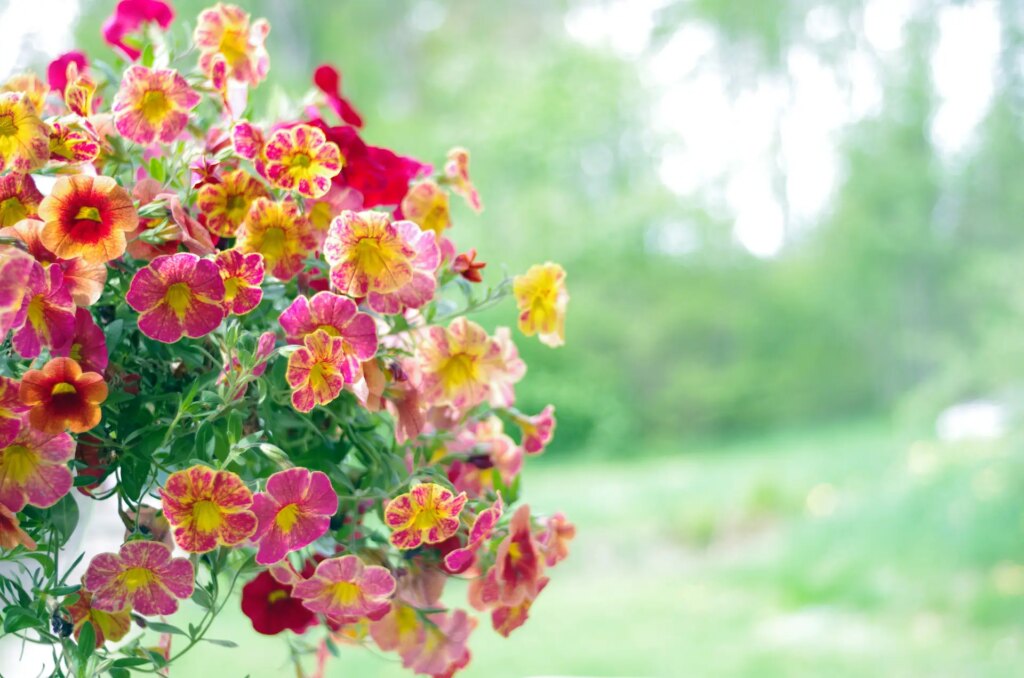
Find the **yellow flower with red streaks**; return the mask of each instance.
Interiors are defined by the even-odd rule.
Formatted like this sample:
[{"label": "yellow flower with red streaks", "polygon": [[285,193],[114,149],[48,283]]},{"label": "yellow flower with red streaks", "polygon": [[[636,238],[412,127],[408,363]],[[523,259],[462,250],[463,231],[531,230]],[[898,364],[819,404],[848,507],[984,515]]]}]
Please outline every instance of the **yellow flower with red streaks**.
[{"label": "yellow flower with red streaks", "polygon": [[49,142],[50,156],[51,160],[64,163],[84,163],[94,161],[100,152],[100,143],[94,132],[90,129],[75,121],[63,120],[56,120],[51,123]]},{"label": "yellow flower with red streaks", "polygon": [[226,292],[220,270],[215,262],[190,253],[176,253],[159,256],[135,274],[125,298],[129,306],[140,313],[138,325],[143,334],[160,342],[174,343],[184,336],[195,338],[204,336],[218,327],[226,315],[223,304]]},{"label": "yellow flower with red streaks", "polygon": [[331,187],[331,179],[341,172],[343,160],[337,144],[328,141],[323,131],[310,125],[300,124],[292,127],[276,130],[264,147],[260,171],[275,187],[296,191],[304,197],[319,198],[325,195]]},{"label": "yellow flower with red streaks", "polygon": [[13,512],[21,511],[26,505],[47,508],[57,503],[72,488],[72,475],[67,463],[74,458],[75,444],[70,435],[62,431],[55,434],[41,431],[29,426],[23,426],[18,435],[7,445],[0,450],[0,503]]},{"label": "yellow flower with red streaks", "polygon": [[127,247],[126,231],[132,231],[137,227],[139,218],[131,197],[112,177],[92,176],[82,174],[58,178],[51,192],[40,204],[39,215],[45,225],[40,236],[43,245],[60,259],[81,258],[89,263],[103,263],[121,256]]},{"label": "yellow flower with red streaks", "polygon": [[267,269],[280,280],[288,281],[304,269],[304,258],[315,249],[317,243],[308,218],[299,212],[298,206],[292,201],[275,201],[265,198],[257,198],[253,203],[237,234],[236,248],[246,254],[256,252],[262,253]]},{"label": "yellow flower with red streaks", "polygon": [[459,317],[452,321],[448,327],[431,326],[417,348],[416,356],[422,371],[421,396],[435,406],[449,405],[458,410],[465,410],[473,407],[484,401],[490,392],[492,380],[503,366],[501,345],[487,334],[482,327],[464,317]]},{"label": "yellow flower with red streaks", "polygon": [[478,213],[482,211],[483,207],[478,192],[469,176],[469,162],[470,156],[468,150],[458,147],[449,151],[444,170],[445,177],[455,193],[463,197],[471,208]]},{"label": "yellow flower with red streaks", "polygon": [[225,237],[233,237],[247,215],[254,199],[269,197],[269,193],[262,183],[243,169],[237,169],[225,174],[218,183],[205,183],[198,191],[197,206],[207,228],[218,235]]},{"label": "yellow flower with red streaks", "polygon": [[34,73],[27,72],[11,76],[0,89],[0,93],[19,92],[26,95],[36,111],[40,116],[44,114],[45,99],[50,89],[48,84],[44,82]]},{"label": "yellow flower with red streaks", "polygon": [[200,52],[199,66],[203,72],[212,77],[219,55],[227,65],[227,76],[254,87],[264,80],[269,70],[269,57],[264,44],[271,27],[265,19],[259,19],[250,23],[250,15],[238,6],[218,2],[214,7],[206,9],[200,13],[193,37],[196,46]]},{"label": "yellow flower with red streaks", "polygon": [[263,293],[260,286],[264,278],[265,272],[263,257],[260,253],[243,254],[236,249],[229,249],[218,253],[215,260],[225,287],[224,305],[227,312],[236,315],[244,315],[257,307],[262,299]]},{"label": "yellow flower with red streaks", "polygon": [[190,111],[197,106],[201,98],[175,69],[151,69],[138,65],[132,65],[125,73],[120,88],[115,96],[112,109],[115,125],[119,133],[127,139],[143,145],[148,145],[157,142],[168,144],[175,140],[187,125]]},{"label": "yellow flower with red streaks", "polygon": [[350,624],[363,618],[380,619],[390,610],[390,598],[396,589],[396,579],[386,568],[379,566],[366,566],[358,556],[347,555],[321,561],[310,578],[296,583],[293,588],[292,596],[304,601],[304,605],[312,611],[327,615],[331,620]]},{"label": "yellow flower with red streaks", "polygon": [[326,405],[338,397],[346,382],[345,374],[350,374],[344,336],[332,336],[322,328],[304,336],[303,344],[288,357],[286,379],[293,390],[291,401],[295,409],[301,412],[309,412],[317,405]]},{"label": "yellow flower with red streaks", "polygon": [[94,372],[83,372],[78,362],[70,358],[58,357],[47,362],[41,370],[28,370],[22,377],[19,393],[20,400],[29,408],[29,424],[34,428],[50,434],[56,434],[67,429],[75,433],[82,433],[96,426],[101,420],[102,415],[100,406],[108,397],[108,388],[102,376]]},{"label": "yellow flower with red streaks", "polygon": [[28,173],[45,165],[49,156],[49,128],[40,118],[28,95],[22,93],[8,92],[0,94],[0,173],[9,170],[20,173]]},{"label": "yellow flower with red streaks", "polygon": [[564,323],[569,296],[565,283],[566,273],[560,265],[550,262],[532,266],[524,275],[516,276],[513,282],[513,291],[519,311],[519,328],[527,337],[537,334],[540,341],[551,347],[557,347],[564,344]]},{"label": "yellow flower with red streaks", "polygon": [[84,588],[77,592],[78,600],[65,607],[72,618],[73,629],[76,640],[80,637],[81,631],[86,622],[91,622],[95,633],[95,641],[97,649],[107,641],[115,642],[123,638],[130,631],[131,621],[131,615],[128,609],[115,612],[108,612],[92,607],[93,595]]},{"label": "yellow flower with red streaks", "polygon": [[171,549],[162,543],[153,541],[132,541],[122,545],[117,553],[100,553],[92,559],[83,578],[84,589],[92,595],[91,605],[93,609],[109,612],[133,611],[143,616],[170,615],[178,610],[178,600],[190,598],[194,590],[194,569],[189,559],[173,558]]},{"label": "yellow flower with red streaks", "polygon": [[403,217],[414,222],[424,230],[433,231],[439,239],[451,225],[449,202],[448,194],[433,179],[427,179],[412,187],[403,199],[401,205]]},{"label": "yellow flower with red streaks", "polygon": [[37,544],[25,531],[20,528],[20,522],[16,514],[8,508],[4,504],[0,503],[0,549],[7,551],[11,550],[20,545],[31,551],[37,549]]},{"label": "yellow flower with red streaks", "polygon": [[171,474],[160,491],[164,515],[172,526],[174,539],[180,548],[191,553],[205,553],[219,546],[236,546],[253,535],[257,527],[257,518],[251,509],[254,496],[238,475],[227,471],[217,471],[201,465],[197,465]]},{"label": "yellow flower with red streaks", "polygon": [[0,178],[0,227],[10,227],[25,219],[37,217],[39,204],[43,199],[43,195],[37,188],[31,175],[12,173]]},{"label": "yellow flower with red streaks", "polygon": [[95,93],[97,89],[97,83],[73,62],[67,64],[66,76],[67,82],[63,93],[65,104],[72,112],[81,117],[87,118],[93,115],[93,102]]},{"label": "yellow flower with red streaks", "polygon": [[384,519],[385,523],[392,531],[390,542],[399,549],[412,549],[424,544],[437,544],[453,536],[459,528],[459,516],[467,500],[467,496],[464,492],[457,495],[442,486],[432,483],[421,483],[412,487],[410,491],[392,499],[385,508]]},{"label": "yellow flower with red streaks", "polygon": [[407,242],[386,213],[372,210],[358,212],[346,210],[332,221],[324,247],[324,255],[331,267],[331,282],[341,292],[353,297],[364,297],[370,292],[388,293],[399,290],[413,278],[413,267],[412,262],[416,255],[416,249]]}]

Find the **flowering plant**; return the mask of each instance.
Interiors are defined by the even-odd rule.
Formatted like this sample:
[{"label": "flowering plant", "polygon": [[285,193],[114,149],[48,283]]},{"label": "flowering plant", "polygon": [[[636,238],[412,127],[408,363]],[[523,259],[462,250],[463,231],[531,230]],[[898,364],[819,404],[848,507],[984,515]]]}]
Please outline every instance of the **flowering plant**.
[{"label": "flowering plant", "polygon": [[[258,634],[287,634],[300,676],[302,653],[316,654],[319,673],[339,643],[374,644],[420,675],[451,675],[470,661],[466,642],[477,621],[441,597],[449,577],[469,579],[468,602],[504,636],[523,623],[551,568],[564,558],[575,528],[561,515],[536,516],[519,500],[524,457],[542,453],[555,431],[554,407],[531,416],[515,409],[515,385],[526,373],[508,327],[491,333],[465,316],[514,293],[522,334],[560,346],[568,297],[562,267],[548,262],[480,293],[485,265],[450,239],[452,194],[481,210],[465,149],[453,149],[439,168],[363,141],[361,116],[340,91],[340,74],[329,65],[316,69],[316,96],[288,120],[256,121],[247,107],[247,92],[265,79],[271,62],[263,43],[271,27],[232,5],[218,4],[198,15],[191,49],[181,50],[171,5],[161,0],[121,0],[102,32],[118,56],[109,64],[72,51],[49,64],[48,83],[29,73],[4,83],[0,100],[0,565],[20,574],[0,579],[3,633],[54,646],[57,676],[168,672],[175,660],[207,640],[207,630],[225,605],[239,605]],[[119,516],[127,531],[120,547],[82,562],[84,574],[59,556],[81,526],[74,492]],[[185,629],[168,619],[189,598],[204,614]]]}]

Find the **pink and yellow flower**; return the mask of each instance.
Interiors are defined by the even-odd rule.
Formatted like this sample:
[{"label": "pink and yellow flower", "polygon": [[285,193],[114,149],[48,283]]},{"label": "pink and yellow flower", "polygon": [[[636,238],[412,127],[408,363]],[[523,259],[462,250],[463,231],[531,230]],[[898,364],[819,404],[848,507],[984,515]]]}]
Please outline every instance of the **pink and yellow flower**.
[{"label": "pink and yellow flower", "polygon": [[35,111],[41,116],[44,114],[45,100],[50,88],[38,76],[30,72],[12,75],[0,89],[0,93],[22,93],[26,94]]},{"label": "pink and yellow flower", "polygon": [[49,131],[47,126],[40,118],[28,95],[23,93],[7,92],[0,95],[0,173],[8,170],[20,173],[28,173],[45,165],[49,156]]},{"label": "pink and yellow flower", "polygon": [[34,181],[30,175],[13,173],[0,177],[0,227],[10,227],[25,219],[37,217],[39,204],[43,199],[43,195],[37,188]]},{"label": "pink and yellow flower", "polygon": [[257,529],[257,519],[251,508],[253,504],[253,495],[238,475],[227,471],[217,471],[201,465],[197,465],[171,474],[160,491],[164,515],[172,526],[174,539],[180,548],[191,553],[205,553],[219,546],[235,546],[252,536]]},{"label": "pink and yellow flower", "polygon": [[540,454],[552,440],[556,423],[554,415],[554,405],[548,405],[538,414],[531,417],[517,412],[512,418],[519,427],[522,433],[522,448],[529,454]]},{"label": "pink and yellow flower", "polygon": [[72,475],[67,463],[74,457],[75,444],[70,435],[62,431],[55,434],[45,432],[24,425],[17,436],[10,443],[0,450],[0,503],[13,512],[21,511],[26,505],[47,508],[57,503],[72,488]]},{"label": "pink and yellow flower", "polygon": [[[500,606],[493,610],[491,616],[493,628],[501,635],[507,638],[513,630],[520,627],[527,621],[529,611],[535,599],[527,597],[523,599],[520,603],[508,606]],[[539,579],[537,590],[538,595],[546,586],[549,581],[547,577]]]},{"label": "pink and yellow flower", "polygon": [[224,302],[226,291],[217,263],[189,253],[177,253],[158,257],[135,274],[126,296],[126,303],[141,314],[138,321],[139,329],[148,337],[166,343],[174,343],[184,336],[196,338],[206,335],[218,327],[225,317]]},{"label": "pink and yellow flower", "polygon": [[303,345],[289,356],[286,374],[286,379],[293,390],[291,401],[294,408],[301,412],[309,412],[317,405],[326,405],[338,397],[346,382],[345,374],[350,368],[344,340],[341,336],[330,336],[326,331],[318,329],[304,338]]},{"label": "pink and yellow flower", "polygon": [[64,284],[62,268],[52,265],[45,268],[35,262],[26,285],[19,319],[15,319],[15,325],[21,324],[13,337],[14,348],[24,358],[36,358],[44,347],[61,347],[69,341],[74,331],[74,305],[72,297]]},{"label": "pink and yellow flower", "polygon": [[322,130],[305,124],[277,130],[263,148],[263,159],[260,165],[260,171],[274,186],[288,190],[294,190],[304,197],[319,198],[327,193],[331,185],[331,179],[341,172],[343,160],[338,145],[328,141]]},{"label": "pink and yellow flower", "polygon": [[265,269],[262,255],[258,253],[244,254],[236,249],[229,249],[219,253],[215,260],[220,272],[225,288],[224,304],[228,313],[242,316],[257,307],[262,299],[263,293],[260,286],[264,279]]},{"label": "pink and yellow flower", "polygon": [[57,357],[47,362],[41,370],[28,370],[22,377],[19,392],[20,399],[29,409],[29,422],[33,428],[51,434],[57,434],[67,429],[75,433],[82,433],[96,426],[102,419],[100,406],[108,397],[108,388],[102,376],[94,372],[83,372],[79,364],[71,358]]},{"label": "pink and yellow flower", "polygon": [[116,642],[127,634],[131,626],[131,616],[129,610],[124,610],[117,612],[107,612],[92,607],[92,594],[82,588],[77,594],[78,598],[75,602],[67,606],[67,610],[71,617],[76,640],[80,638],[81,631],[86,622],[91,622],[95,633],[95,641],[97,649],[107,641]]},{"label": "pink and yellow flower", "polygon": [[2,503],[0,503],[0,549],[7,551],[11,550],[20,545],[31,551],[37,549],[37,544],[20,526],[20,522],[16,514],[9,509]]},{"label": "pink and yellow flower", "polygon": [[257,198],[253,203],[237,234],[236,247],[244,253],[258,252],[263,255],[267,267],[271,274],[281,280],[287,281],[303,270],[305,257],[318,246],[308,217],[300,213],[297,205],[291,201],[273,201],[266,198]]},{"label": "pink and yellow flower", "polygon": [[347,555],[342,557],[326,559],[319,563],[311,577],[294,585],[292,595],[304,601],[305,606],[315,612],[324,614],[333,620],[345,623],[365,618],[380,619],[390,608],[390,598],[396,587],[396,580],[386,568],[373,565],[367,567],[357,555]]},{"label": "pink and yellow flower", "polygon": [[489,394],[491,381],[501,366],[501,346],[477,324],[462,316],[452,321],[447,329],[439,326],[430,327],[424,339],[417,348],[417,357],[422,373],[422,396],[435,406],[449,405],[458,410],[466,410],[484,401]]},{"label": "pink and yellow flower", "polygon": [[232,78],[255,87],[265,78],[269,70],[269,57],[264,44],[271,27],[266,20],[260,19],[250,23],[250,15],[236,5],[218,3],[200,13],[194,35],[195,44],[201,53],[199,64],[204,73],[211,74],[218,54],[226,63],[228,75]]},{"label": "pink and yellow flower", "polygon": [[433,231],[438,239],[442,237],[444,231],[450,227],[451,223],[448,194],[433,179],[427,179],[412,187],[403,199],[401,205],[402,214],[407,219],[414,222],[424,231]]},{"label": "pink and yellow flower", "polygon": [[519,356],[517,348],[512,340],[511,331],[506,327],[497,327],[493,338],[500,348],[500,357],[494,361],[494,368],[491,375],[489,402],[494,407],[508,408],[512,406],[516,399],[514,386],[524,377],[527,368],[526,364]]},{"label": "pink and yellow flower", "polygon": [[385,523],[392,531],[390,542],[399,549],[412,549],[424,544],[436,544],[453,536],[459,528],[459,516],[468,497],[464,492],[457,495],[442,486],[432,483],[421,483],[412,487],[410,491],[392,499],[385,509],[384,517]]},{"label": "pink and yellow flower", "polygon": [[10,330],[19,326],[24,322],[23,308],[28,285],[38,265],[31,255],[14,246],[0,244],[0,339],[5,339]]},{"label": "pink and yellow flower", "polygon": [[62,163],[75,164],[88,163],[96,159],[100,151],[100,142],[91,129],[75,122],[56,120],[50,126],[49,148],[51,160]]},{"label": "pink and yellow flower", "polygon": [[575,538],[576,530],[575,525],[567,520],[563,513],[556,513],[546,520],[544,532],[537,538],[545,557],[546,564],[551,568],[569,556],[569,542]]},{"label": "pink and yellow flower", "polygon": [[514,277],[513,290],[520,313],[519,320],[519,328],[527,337],[537,334],[540,341],[551,347],[557,347],[564,344],[564,322],[569,295],[565,283],[566,273],[560,265],[550,262],[540,265],[534,265],[523,275]]},{"label": "pink and yellow flower", "polygon": [[503,501],[499,493],[494,503],[480,512],[474,520],[470,532],[468,541],[465,547],[454,549],[444,556],[444,564],[446,569],[451,572],[463,572],[473,563],[476,551],[492,534],[504,511]]},{"label": "pink and yellow flower", "polygon": [[90,263],[80,258],[60,259],[42,244],[43,222],[33,219],[25,219],[12,226],[0,230],[0,235],[17,238],[24,243],[29,253],[39,262],[45,265],[56,263],[63,272],[63,285],[70,293],[75,304],[80,307],[88,307],[99,299],[107,278],[107,269],[105,263]]},{"label": "pink and yellow flower", "polygon": [[77,63],[72,62],[67,65],[67,81],[63,93],[65,105],[75,114],[83,118],[91,118],[94,113],[93,107],[97,84],[95,80],[78,67]]},{"label": "pink and yellow flower", "polygon": [[92,594],[91,604],[94,609],[106,612],[118,612],[130,610],[145,616],[174,614],[178,608],[178,601],[189,598],[194,590],[194,570],[190,561],[183,558],[172,558],[172,550],[162,543],[151,541],[132,541],[122,545],[117,553],[100,553],[92,559],[83,578],[83,584],[86,591]]},{"label": "pink and yellow flower", "polygon": [[0,447],[4,447],[12,442],[21,430],[23,423],[22,413],[28,411],[28,407],[21,402],[19,395],[19,382],[6,377],[0,377]]},{"label": "pink and yellow flower", "polygon": [[82,308],[76,308],[74,332],[69,342],[60,348],[51,350],[52,355],[60,357],[68,357],[78,362],[84,370],[103,373],[107,367],[109,358],[107,348],[105,334],[95,322],[90,312]]},{"label": "pink and yellow flower", "polygon": [[304,296],[298,296],[280,316],[280,324],[285,330],[288,341],[292,343],[302,343],[307,336],[319,330],[325,331],[329,336],[342,338],[345,357],[343,372],[346,382],[352,383],[358,380],[361,363],[373,358],[377,351],[378,343],[376,324],[373,318],[367,314],[358,312],[357,306],[351,299],[329,292],[319,292],[310,299]]},{"label": "pink and yellow flower", "polygon": [[252,204],[257,198],[268,198],[269,194],[263,184],[243,169],[237,169],[223,175],[219,183],[205,183],[198,191],[197,206],[206,226],[217,235],[225,237],[234,237],[249,211]]},{"label": "pink and yellow flower", "polygon": [[166,30],[174,19],[174,10],[170,3],[164,0],[119,0],[114,12],[104,23],[101,30],[104,40],[110,45],[118,48],[131,60],[135,60],[142,54],[135,41],[130,44],[125,40],[129,35],[136,32],[146,24],[154,23]]},{"label": "pink and yellow flower", "polygon": [[87,56],[83,53],[78,51],[71,51],[60,55],[49,63],[47,70],[47,75],[48,83],[52,91],[59,92],[62,96],[69,81],[68,70],[70,65],[74,63],[76,72],[84,71],[87,66],[88,62]]},{"label": "pink and yellow flower", "polygon": [[466,149],[457,147],[450,150],[444,170],[446,179],[452,187],[453,192],[463,197],[471,208],[478,213],[482,211],[483,207],[478,192],[469,176],[469,153]]},{"label": "pink and yellow flower", "polygon": [[327,475],[319,471],[312,472],[304,468],[293,468],[273,474],[268,480],[266,490],[254,495],[252,509],[258,519],[258,526],[253,538],[259,545],[255,561],[262,565],[273,564],[283,559],[288,553],[302,548],[310,544],[327,532],[331,518],[338,510],[338,498]]},{"label": "pink and yellow flower", "polygon": [[[540,548],[531,531],[529,506],[523,504],[514,514],[509,526],[509,534],[499,545],[494,566],[488,573],[488,577],[472,582],[486,590],[489,585],[486,578],[493,578],[493,583],[497,588],[495,601],[502,606],[516,606],[527,600],[535,599],[546,582],[543,576],[545,562]],[[485,593],[481,602],[487,602],[493,597]],[[476,598],[471,584],[471,602]]]},{"label": "pink and yellow flower", "polygon": [[135,229],[138,224],[138,215],[130,195],[110,177],[102,176],[75,175],[58,179],[50,195],[43,199],[39,208],[39,217],[45,224],[40,236],[43,245],[61,260],[80,257],[89,263],[103,263],[121,256],[125,252],[127,242],[125,232]]},{"label": "pink and yellow flower", "polygon": [[119,133],[127,139],[146,146],[156,142],[167,144],[175,140],[188,124],[189,112],[199,104],[201,98],[175,69],[151,69],[138,65],[133,65],[126,71],[120,87],[114,99],[112,111],[115,125]]}]

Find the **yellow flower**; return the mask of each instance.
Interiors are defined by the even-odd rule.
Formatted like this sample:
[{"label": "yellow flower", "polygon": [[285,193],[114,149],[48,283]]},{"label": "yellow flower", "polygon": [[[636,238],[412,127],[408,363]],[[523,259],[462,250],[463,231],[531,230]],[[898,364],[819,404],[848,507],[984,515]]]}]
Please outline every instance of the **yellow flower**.
[{"label": "yellow flower", "polygon": [[21,173],[28,173],[43,166],[47,162],[49,155],[49,133],[47,125],[41,120],[28,95],[20,92],[7,92],[0,94],[0,172],[11,170]]},{"label": "yellow flower", "polygon": [[564,321],[569,295],[565,285],[566,273],[560,265],[550,262],[540,265],[534,265],[523,275],[514,277],[513,290],[520,313],[519,320],[519,328],[527,337],[537,334],[540,341],[548,346],[557,347],[564,344]]}]

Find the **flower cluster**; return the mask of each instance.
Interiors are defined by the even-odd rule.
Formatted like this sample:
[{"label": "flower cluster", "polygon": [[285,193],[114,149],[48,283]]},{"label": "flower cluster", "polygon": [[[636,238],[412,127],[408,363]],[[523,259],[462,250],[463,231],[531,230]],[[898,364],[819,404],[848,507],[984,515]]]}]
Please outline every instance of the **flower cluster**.
[{"label": "flower cluster", "polygon": [[[362,117],[342,93],[340,72],[326,64],[313,73],[314,101],[281,120],[243,119],[249,90],[266,79],[271,63],[264,45],[270,24],[222,2],[197,16],[190,52],[175,54],[175,10],[166,0],[120,0],[102,32],[114,53],[101,57],[70,51],[48,65],[45,81],[29,72],[0,86],[0,336],[0,545],[5,559],[36,558],[49,582],[9,580],[0,592],[7,630],[36,629],[42,642],[54,642],[76,676],[104,667],[141,666],[160,672],[177,657],[168,638],[185,634],[193,647],[241,582],[241,607],[259,634],[314,634],[322,649],[342,640],[376,644],[418,674],[450,676],[469,662],[468,640],[478,620],[440,601],[449,576],[471,578],[467,605],[485,613],[502,636],[519,626],[568,549],[575,527],[560,514],[535,516],[520,500],[518,479],[529,456],[543,453],[556,431],[553,405],[533,415],[516,409],[516,388],[527,370],[508,327],[489,331],[465,315],[514,295],[521,333],[554,347],[564,344],[567,294],[563,267],[549,262],[488,287],[476,250],[455,248],[452,197],[482,211],[465,149],[455,148],[435,166],[363,140]],[[120,549],[90,559],[79,584],[69,584],[59,553],[76,528],[75,488],[118,516],[127,529]],[[172,615],[190,597],[207,613],[186,631],[144,617]],[[167,634],[157,651],[143,641],[146,626]]]}]

